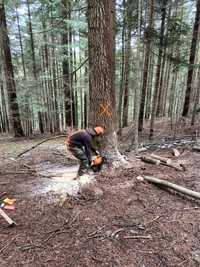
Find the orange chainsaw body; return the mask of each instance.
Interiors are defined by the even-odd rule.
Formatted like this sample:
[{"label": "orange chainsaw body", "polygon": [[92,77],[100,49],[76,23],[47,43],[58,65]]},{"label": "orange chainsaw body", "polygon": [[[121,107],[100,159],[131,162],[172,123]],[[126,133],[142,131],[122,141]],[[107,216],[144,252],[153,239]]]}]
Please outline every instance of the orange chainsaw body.
[{"label": "orange chainsaw body", "polygon": [[95,156],[92,160],[92,165],[95,166],[101,165],[103,162],[103,158],[99,155],[97,156]]}]

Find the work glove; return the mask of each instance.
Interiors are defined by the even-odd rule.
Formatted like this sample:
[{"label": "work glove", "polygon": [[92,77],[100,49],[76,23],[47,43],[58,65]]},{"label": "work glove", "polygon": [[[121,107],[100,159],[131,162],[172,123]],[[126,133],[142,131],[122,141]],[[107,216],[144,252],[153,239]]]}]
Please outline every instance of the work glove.
[{"label": "work glove", "polygon": [[95,153],[96,156],[100,156],[100,152],[96,150]]}]

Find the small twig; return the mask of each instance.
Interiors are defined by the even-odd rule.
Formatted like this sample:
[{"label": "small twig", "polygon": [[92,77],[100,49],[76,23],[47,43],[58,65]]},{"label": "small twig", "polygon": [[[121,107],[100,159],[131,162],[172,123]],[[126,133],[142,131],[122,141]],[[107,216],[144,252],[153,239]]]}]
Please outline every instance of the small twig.
[{"label": "small twig", "polygon": [[18,237],[18,235],[14,237],[13,237],[10,242],[7,243],[4,247],[0,249],[0,253],[1,253],[10,246],[13,241]]},{"label": "small twig", "polygon": [[55,238],[57,235],[62,234],[68,232],[65,230],[61,230],[61,229],[58,231],[56,231],[49,235],[44,241],[45,242],[46,242],[52,238]]},{"label": "small twig", "polygon": [[160,218],[162,216],[156,216],[155,218],[145,223],[144,222],[145,227],[150,224],[154,222]]},{"label": "small twig", "polygon": [[62,225],[60,228],[56,228],[56,229],[49,232],[47,232],[51,234],[43,241],[46,242],[50,239],[55,237],[57,235],[67,232],[67,231],[63,229],[67,223],[69,229],[70,226],[71,228],[71,226],[74,222],[80,213],[79,211],[74,217],[71,217],[71,222],[70,220],[66,220]]},{"label": "small twig", "polygon": [[101,232],[105,227],[105,225],[101,227],[95,231],[89,234],[88,237],[94,236],[95,235]]},{"label": "small twig", "polygon": [[95,234],[97,235],[89,236],[87,239],[87,240],[92,239],[104,237],[102,234]]},{"label": "small twig", "polygon": [[20,250],[25,251],[31,249],[40,248],[44,248],[44,247],[40,245],[36,245],[32,244],[33,245],[29,244],[31,245],[26,245],[19,247]]},{"label": "small twig", "polygon": [[148,236],[126,236],[122,238],[124,239],[152,239],[152,236],[150,235],[146,235]]},{"label": "small twig", "polygon": [[128,230],[124,228],[120,228],[116,230],[111,234],[111,237],[114,237],[119,233],[123,231]]},{"label": "small twig", "polygon": [[103,263],[103,260],[97,259],[96,257],[92,256],[91,258],[95,261],[101,263]]}]

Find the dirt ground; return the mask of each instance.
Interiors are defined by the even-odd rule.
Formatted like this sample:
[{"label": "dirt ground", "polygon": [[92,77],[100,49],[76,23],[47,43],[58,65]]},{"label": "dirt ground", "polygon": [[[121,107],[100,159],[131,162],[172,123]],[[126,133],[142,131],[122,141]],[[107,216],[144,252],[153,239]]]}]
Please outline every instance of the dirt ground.
[{"label": "dirt ground", "polygon": [[[13,227],[8,227],[5,221],[0,216],[0,267],[66,267],[91,266],[128,267],[173,267],[183,266],[192,267],[200,265],[200,201],[168,189],[162,188],[146,182],[142,182],[135,179],[139,176],[149,175],[170,181],[196,191],[200,191],[200,152],[192,151],[192,137],[199,132],[199,127],[180,132],[176,141],[170,140],[171,144],[178,148],[181,154],[177,159],[172,154],[172,146],[163,146],[165,143],[162,132],[159,136],[161,147],[155,145],[146,151],[141,153],[147,155],[153,152],[158,155],[171,158],[174,164],[181,164],[185,165],[185,171],[179,171],[163,165],[152,165],[141,161],[130,148],[125,150],[126,156],[130,163],[128,167],[120,167],[116,169],[109,167],[96,177],[95,183],[82,189],[77,196],[69,196],[63,200],[61,195],[41,190],[51,178],[47,177],[42,177],[34,171],[38,165],[48,163],[53,164],[58,162],[64,165],[73,165],[74,161],[67,158],[59,150],[63,145],[64,139],[59,139],[47,142],[31,151],[15,161],[17,154],[39,142],[41,139],[18,140],[2,136],[0,140],[0,194],[6,192],[3,197],[16,198],[16,210],[7,212],[17,225]],[[129,143],[125,137],[122,146]],[[171,137],[165,130],[165,137]],[[179,140],[187,140],[180,145]]]}]

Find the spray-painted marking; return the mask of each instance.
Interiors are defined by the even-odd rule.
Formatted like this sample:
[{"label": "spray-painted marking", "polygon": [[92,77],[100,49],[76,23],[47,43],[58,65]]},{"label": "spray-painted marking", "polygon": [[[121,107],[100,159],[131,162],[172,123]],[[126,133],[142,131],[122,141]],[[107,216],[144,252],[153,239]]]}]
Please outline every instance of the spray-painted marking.
[{"label": "spray-painted marking", "polygon": [[110,104],[104,104],[106,105],[100,104],[101,111],[100,114],[101,115],[105,114],[104,113],[108,116],[111,117],[112,115],[112,114],[109,109]]}]

